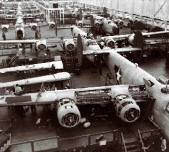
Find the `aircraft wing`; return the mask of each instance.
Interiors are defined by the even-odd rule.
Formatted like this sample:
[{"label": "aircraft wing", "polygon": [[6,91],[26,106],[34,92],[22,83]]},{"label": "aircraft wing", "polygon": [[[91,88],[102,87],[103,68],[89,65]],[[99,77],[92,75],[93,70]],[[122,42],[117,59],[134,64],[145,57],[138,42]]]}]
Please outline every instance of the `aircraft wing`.
[{"label": "aircraft wing", "polygon": [[83,51],[83,55],[90,55],[105,54],[110,54],[108,53],[115,51],[113,52],[123,53],[132,52],[141,51],[141,49],[139,48],[125,47],[127,48],[122,48],[108,49],[93,50],[87,50]]},{"label": "aircraft wing", "polygon": [[39,83],[52,82],[59,81],[68,80],[72,77],[71,76],[68,72],[62,72],[54,74],[43,76],[31,78],[20,80],[8,82],[0,83],[0,88],[4,88],[11,87],[15,86],[17,84],[22,86],[25,85],[37,84]]},{"label": "aircraft wing", "polygon": [[12,67],[0,69],[0,73],[5,73],[12,72],[23,71],[36,70],[40,70],[49,69],[53,66],[52,65],[54,66],[56,70],[59,69],[63,69],[63,65],[62,61],[54,61],[52,62],[41,63],[39,64],[27,65]]},{"label": "aircraft wing", "polygon": [[[142,33],[143,36],[148,37],[155,35],[168,34],[169,34],[169,31],[160,31],[158,32],[152,32]],[[127,38],[132,34],[124,34],[126,35],[122,35],[108,36],[102,37],[102,39],[106,38],[110,38],[115,40],[118,39],[122,39]]]},{"label": "aircraft wing", "polygon": [[106,50],[87,50],[83,51],[83,55],[91,55],[104,54],[108,54],[113,50],[108,49]]},{"label": "aircraft wing", "polygon": [[149,37],[155,35],[168,34],[169,34],[169,31],[157,31],[159,32],[154,32],[142,33],[143,36],[145,36]]},{"label": "aircraft wing", "polygon": [[127,38],[131,35],[129,34],[124,34],[126,35],[121,35],[109,36],[102,37],[102,39],[106,38],[110,38],[115,40],[118,39],[122,39]]},{"label": "aircraft wing", "polygon": [[32,39],[29,39],[25,40],[8,40],[2,41],[1,39],[0,44],[20,44],[22,43],[27,44],[25,43],[29,44],[38,42],[39,40]]},{"label": "aircraft wing", "polygon": [[39,105],[55,103],[64,98],[68,98],[74,100],[77,105],[96,104],[102,104],[113,103],[115,99],[115,97],[122,94],[126,94],[133,97],[136,101],[137,102],[145,102],[145,98],[142,99],[138,98],[138,91],[143,97],[143,95],[147,96],[146,92],[141,89],[145,86],[132,86],[132,87],[128,85],[114,85],[112,86],[91,87],[87,88],[67,89],[63,90],[47,91],[35,93],[31,93],[20,95],[22,96],[10,95],[0,96],[0,106],[6,106],[25,105]]},{"label": "aircraft wing", "polygon": [[125,48],[116,48],[115,51],[119,53],[123,53],[134,52],[141,51],[141,48],[127,47]]}]

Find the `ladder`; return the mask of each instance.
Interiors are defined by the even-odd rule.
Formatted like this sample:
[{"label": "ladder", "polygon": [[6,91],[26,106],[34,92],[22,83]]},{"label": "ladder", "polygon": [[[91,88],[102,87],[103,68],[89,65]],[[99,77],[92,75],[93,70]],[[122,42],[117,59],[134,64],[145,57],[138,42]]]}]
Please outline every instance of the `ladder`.
[{"label": "ladder", "polygon": [[8,65],[10,66],[14,66],[16,63],[18,57],[16,56],[12,56],[14,57],[11,57],[9,62]]},{"label": "ladder", "polygon": [[121,132],[122,146],[122,151],[125,152],[146,152],[145,149],[141,148],[143,147],[144,147],[144,145],[141,137],[138,132],[138,136],[128,137],[124,138],[124,134],[122,133]]}]

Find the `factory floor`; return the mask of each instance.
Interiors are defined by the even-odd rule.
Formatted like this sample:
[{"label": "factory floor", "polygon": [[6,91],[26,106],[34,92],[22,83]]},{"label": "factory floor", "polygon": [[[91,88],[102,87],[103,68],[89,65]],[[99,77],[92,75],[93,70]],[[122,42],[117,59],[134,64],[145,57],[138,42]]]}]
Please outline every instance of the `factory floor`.
[{"label": "factory floor", "polygon": [[[65,129],[59,126],[57,122],[57,117],[55,116],[55,112],[50,111],[46,113],[44,112],[43,107],[37,107],[37,114],[32,116],[30,108],[25,114],[25,116],[21,116],[16,114],[12,112],[7,108],[0,108],[0,120],[4,119],[2,120],[13,118],[14,120],[12,130],[12,143],[17,143],[31,140],[44,139],[50,137],[57,136],[65,138],[66,137],[74,137],[83,135],[88,134],[100,133],[106,131],[112,130],[119,129],[124,132],[124,136],[135,136],[138,129],[143,130],[149,130],[155,128],[147,119],[143,118],[139,119],[136,123],[132,124],[126,124],[120,120],[115,115],[109,116],[105,115],[101,115],[94,117],[87,117],[89,122],[91,122],[91,127],[87,128],[83,128],[81,124],[75,128],[71,129]],[[99,70],[93,66],[87,67],[87,66],[81,70],[81,75],[72,74],[72,87],[75,88],[83,87],[98,86],[105,85],[105,78],[108,70],[104,65],[102,69],[102,74],[99,74]],[[58,140],[55,138],[47,140],[34,142],[34,148],[38,151],[41,149],[50,149],[58,147]],[[13,152],[28,151],[26,152],[32,151],[30,142],[24,144],[11,146],[10,150]],[[66,141],[62,141],[62,145],[67,145],[67,148],[73,147],[78,145],[83,145],[88,142],[89,139],[83,138],[82,139],[74,142]],[[41,118],[41,125],[36,125],[37,118]],[[5,79],[8,80],[12,78],[12,76],[4,77],[1,80],[5,81]],[[107,136],[110,138],[111,134]],[[66,148],[66,146],[62,147],[60,148]]]}]

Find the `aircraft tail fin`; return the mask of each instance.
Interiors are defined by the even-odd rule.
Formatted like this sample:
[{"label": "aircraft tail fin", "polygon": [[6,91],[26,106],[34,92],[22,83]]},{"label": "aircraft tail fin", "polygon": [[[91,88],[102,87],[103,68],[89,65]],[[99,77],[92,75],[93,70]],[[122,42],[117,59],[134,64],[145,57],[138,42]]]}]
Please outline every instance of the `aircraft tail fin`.
[{"label": "aircraft tail fin", "polygon": [[144,39],[142,34],[141,31],[137,31],[136,30],[134,39],[133,43],[134,47],[143,48],[144,44]]},{"label": "aircraft tail fin", "polygon": [[94,19],[92,15],[90,17],[91,27],[94,27]]},{"label": "aircraft tail fin", "polygon": [[81,34],[78,34],[77,41],[77,51],[79,62],[80,67],[82,64],[83,52],[83,48],[82,39],[80,35]]}]

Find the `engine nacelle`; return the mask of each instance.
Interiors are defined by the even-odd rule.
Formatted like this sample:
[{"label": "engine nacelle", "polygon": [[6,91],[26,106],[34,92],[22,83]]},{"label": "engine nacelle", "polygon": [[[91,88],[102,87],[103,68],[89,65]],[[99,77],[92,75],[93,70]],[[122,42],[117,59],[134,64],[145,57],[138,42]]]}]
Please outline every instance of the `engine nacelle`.
[{"label": "engine nacelle", "polygon": [[47,44],[46,40],[40,40],[36,42],[36,47],[39,51],[43,51],[47,49]]},{"label": "engine nacelle", "polygon": [[94,26],[97,28],[99,28],[102,24],[103,23],[97,20],[94,21]]},{"label": "engine nacelle", "polygon": [[134,122],[140,117],[140,109],[138,105],[137,105],[135,100],[130,96],[126,94],[119,94],[121,95],[117,95],[115,98],[115,107],[116,115],[121,119],[124,121],[129,123]]},{"label": "engine nacelle", "polygon": [[75,49],[75,44],[73,40],[74,39],[64,39],[63,42],[64,48],[69,51],[74,51]]},{"label": "engine nacelle", "polygon": [[9,26],[8,24],[3,24],[5,25],[1,25],[2,31],[4,32],[8,32]]},{"label": "engine nacelle", "polygon": [[96,15],[93,16],[94,20],[94,26],[97,28],[99,28],[103,23],[104,18]]},{"label": "engine nacelle", "polygon": [[55,22],[48,22],[49,26],[50,29],[54,29],[56,25],[55,26]]},{"label": "engine nacelle", "polygon": [[115,48],[116,43],[115,42],[112,38],[105,37],[107,38],[104,38],[105,45],[111,48]]},{"label": "engine nacelle", "polygon": [[78,125],[80,121],[81,117],[80,111],[79,110],[74,101],[75,100],[73,100],[69,98],[64,98],[60,100],[58,104],[57,115],[59,124],[63,127],[68,128],[72,128]]},{"label": "engine nacelle", "polygon": [[30,23],[30,25],[31,29],[35,31],[37,28],[37,23]]},{"label": "engine nacelle", "polygon": [[81,27],[83,25],[83,21],[81,20],[80,20],[76,22],[76,25]]},{"label": "engine nacelle", "polygon": [[115,23],[120,26],[123,26],[124,23],[123,22],[121,19],[118,19],[114,20]]}]

